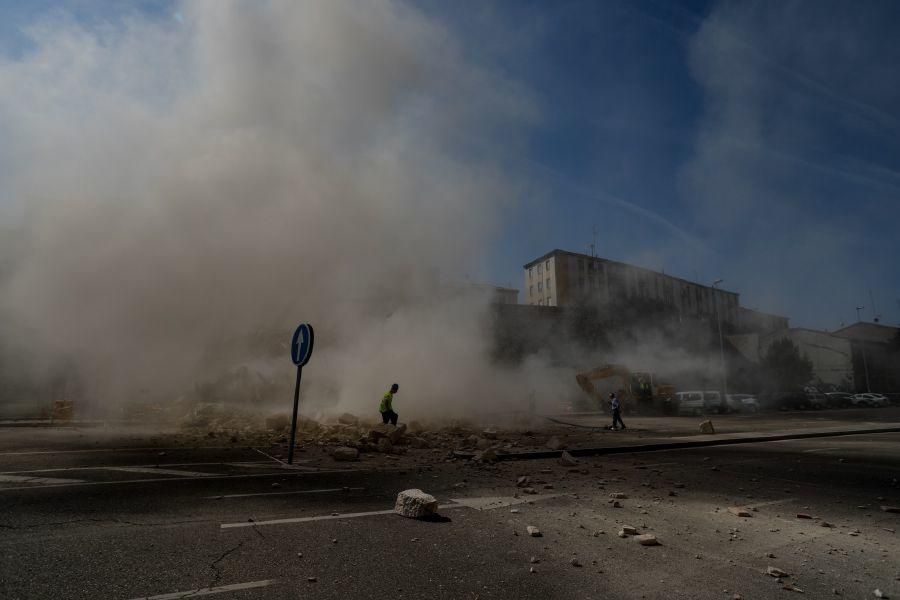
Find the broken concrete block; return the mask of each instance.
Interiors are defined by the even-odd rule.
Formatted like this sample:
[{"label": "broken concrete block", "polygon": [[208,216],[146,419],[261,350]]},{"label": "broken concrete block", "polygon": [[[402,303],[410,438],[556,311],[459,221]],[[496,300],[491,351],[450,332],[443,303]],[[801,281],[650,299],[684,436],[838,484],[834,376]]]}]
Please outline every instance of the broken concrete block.
[{"label": "broken concrete block", "polygon": [[536,526],[529,525],[525,528],[529,536],[534,537],[542,537],[542,533],[541,532]]},{"label": "broken concrete block", "polygon": [[526,487],[529,485],[530,481],[530,477],[526,476],[521,476],[517,478],[516,485],[518,487]]},{"label": "broken concrete block", "polygon": [[627,495],[623,493],[619,492],[614,492],[616,493],[610,493],[610,498],[617,499],[627,499]]},{"label": "broken concrete block", "polygon": [[370,430],[368,435],[370,439],[374,440],[378,440],[382,438],[387,437],[391,430],[392,426],[388,424],[379,424]]},{"label": "broken concrete block", "polygon": [[795,516],[799,519],[812,519],[812,516],[808,514],[803,513],[799,513]]},{"label": "broken concrete block", "polygon": [[392,444],[397,444],[406,432],[407,426],[406,424],[400,424],[397,426],[392,428],[388,433],[388,437]]},{"label": "broken concrete block", "polygon": [[551,450],[559,450],[564,448],[564,446],[558,438],[554,436],[549,439],[546,444],[546,447]]},{"label": "broken concrete block", "polygon": [[739,507],[729,507],[727,511],[736,516],[741,517],[751,517],[753,516],[751,512],[745,508]]},{"label": "broken concrete block", "polygon": [[477,462],[485,462],[483,463],[493,462],[497,460],[497,456],[496,452],[492,449],[488,448],[488,449],[474,453],[473,460]]},{"label": "broken concrete block", "polygon": [[483,437],[489,440],[493,440],[497,438],[497,432],[495,429],[489,428],[485,428],[482,433]]},{"label": "broken concrete block", "polygon": [[778,578],[787,577],[790,575],[788,573],[776,567],[768,566],[765,572],[770,576]]},{"label": "broken concrete block", "polygon": [[436,514],[438,509],[438,503],[435,498],[419,489],[409,489],[400,492],[397,497],[395,505],[395,512],[400,515],[409,518],[420,518]]},{"label": "broken concrete block", "polygon": [[566,451],[563,451],[561,456],[558,458],[558,462],[560,465],[568,467],[575,466],[580,462]]},{"label": "broken concrete block", "polygon": [[332,450],[331,454],[334,459],[338,461],[353,461],[358,459],[359,455],[359,451],[355,448],[341,446]]},{"label": "broken concrete block", "polygon": [[715,432],[714,427],[710,419],[700,423],[700,432],[703,434],[714,434]]},{"label": "broken concrete block", "polygon": [[644,546],[653,546],[660,545],[660,543],[654,534],[642,534],[634,537],[637,542]]},{"label": "broken concrete block", "polygon": [[384,453],[390,453],[393,449],[393,445],[388,438],[384,437],[379,438],[376,446],[378,451]]},{"label": "broken concrete block", "polygon": [[352,414],[348,413],[344,413],[337,417],[338,423],[348,425],[358,425],[359,421],[358,417]]},{"label": "broken concrete block", "polygon": [[627,535],[637,535],[637,530],[635,527],[628,525],[624,525],[621,527],[621,531],[625,533]]}]

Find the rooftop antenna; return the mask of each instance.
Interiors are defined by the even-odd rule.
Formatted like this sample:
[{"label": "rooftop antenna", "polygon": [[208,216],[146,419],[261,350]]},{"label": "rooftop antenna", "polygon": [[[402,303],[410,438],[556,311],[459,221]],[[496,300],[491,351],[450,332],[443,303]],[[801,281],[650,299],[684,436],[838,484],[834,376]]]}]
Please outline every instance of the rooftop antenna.
[{"label": "rooftop antenna", "polygon": [[591,258],[596,258],[596,238],[598,233],[598,229],[595,223],[592,228],[592,243],[590,244],[591,254]]}]

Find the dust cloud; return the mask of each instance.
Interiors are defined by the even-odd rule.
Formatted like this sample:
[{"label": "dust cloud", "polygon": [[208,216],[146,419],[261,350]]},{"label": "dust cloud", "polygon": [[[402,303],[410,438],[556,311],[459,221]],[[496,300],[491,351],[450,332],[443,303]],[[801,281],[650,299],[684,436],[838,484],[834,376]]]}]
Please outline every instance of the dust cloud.
[{"label": "dust cloud", "polygon": [[[83,410],[111,415],[129,400],[174,398],[241,365],[273,383],[274,402],[288,403],[293,374],[285,346],[297,321],[315,324],[318,348],[305,374],[305,395],[313,407],[369,412],[392,381],[402,384],[396,407],[403,415],[458,415],[522,398],[532,388],[524,370],[496,369],[488,359],[488,295],[458,284],[481,275],[481,257],[502,209],[515,200],[517,185],[490,156],[495,144],[514,152],[522,126],[539,118],[526,89],[468,57],[448,31],[407,5],[384,0],[366,3],[365,11],[350,2],[233,2],[209,0],[179,4],[177,19],[130,15],[113,22],[88,26],[62,14],[51,15],[28,31],[33,46],[21,56],[0,58],[0,131],[4,256],[0,270],[0,306],[4,351],[37,381],[69,368],[83,385]],[[253,338],[281,341],[254,353]]]}]

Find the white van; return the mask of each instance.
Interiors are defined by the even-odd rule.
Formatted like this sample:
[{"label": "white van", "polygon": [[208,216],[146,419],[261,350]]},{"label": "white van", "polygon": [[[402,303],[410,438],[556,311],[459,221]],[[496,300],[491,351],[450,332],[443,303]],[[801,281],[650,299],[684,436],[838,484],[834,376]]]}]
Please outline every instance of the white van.
[{"label": "white van", "polygon": [[725,408],[723,405],[720,392],[716,391],[685,391],[676,393],[678,404],[678,412],[684,414],[691,414],[698,415],[702,413],[718,412],[724,412]]}]

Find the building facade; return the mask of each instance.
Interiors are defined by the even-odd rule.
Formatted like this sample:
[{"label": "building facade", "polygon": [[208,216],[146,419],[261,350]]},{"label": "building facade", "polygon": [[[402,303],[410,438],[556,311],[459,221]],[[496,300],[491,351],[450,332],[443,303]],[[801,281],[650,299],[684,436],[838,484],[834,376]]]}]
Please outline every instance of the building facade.
[{"label": "building facade", "polygon": [[524,265],[525,305],[571,307],[585,302],[610,305],[617,301],[624,302],[641,300],[652,301],[683,317],[715,319],[718,313],[723,322],[737,324],[738,318],[739,294],[707,286],[640,267],[607,259],[556,249]]}]

